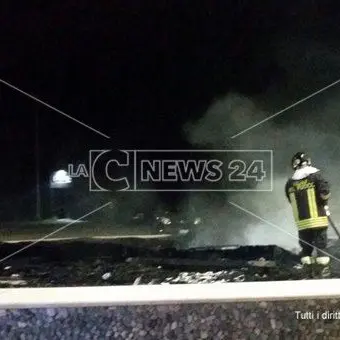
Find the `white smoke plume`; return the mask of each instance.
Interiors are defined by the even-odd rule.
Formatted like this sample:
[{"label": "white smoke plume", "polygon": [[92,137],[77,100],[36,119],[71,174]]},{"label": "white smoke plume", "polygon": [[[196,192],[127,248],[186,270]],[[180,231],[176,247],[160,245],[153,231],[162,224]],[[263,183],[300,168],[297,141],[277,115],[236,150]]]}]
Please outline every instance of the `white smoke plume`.
[{"label": "white smoke plume", "polygon": [[[340,66],[340,55],[319,46],[312,46],[301,52],[297,63],[295,63],[298,48],[292,47],[283,54],[283,64],[287,69],[288,74],[286,82],[293,87],[282,85],[269,89],[265,96],[249,98],[236,93],[230,93],[212,104],[200,121],[184,126],[189,140],[195,146],[220,149],[273,149],[274,171],[274,187],[272,192],[249,192],[227,193],[223,207],[211,205],[208,198],[201,199],[192,194],[192,201],[207,209],[206,215],[214,216],[216,221],[214,225],[197,233],[196,238],[191,246],[233,244],[276,244],[287,249],[298,248],[297,231],[293,221],[291,209],[284,195],[284,185],[291,173],[290,163],[292,155],[299,151],[307,151],[312,158],[313,165],[321,170],[326,178],[330,181],[332,192],[330,207],[335,221],[340,221],[340,209],[337,203],[340,198],[339,180],[340,160],[340,85],[329,90],[256,127],[233,139],[232,136],[253,125],[287,106],[336,80],[333,74],[322,72],[325,63],[329,63],[329,69],[335,69],[335,64]],[[232,201],[264,219],[282,228],[284,232],[230,205],[227,201]],[[295,96],[292,96],[292,87],[296,90]]]}]

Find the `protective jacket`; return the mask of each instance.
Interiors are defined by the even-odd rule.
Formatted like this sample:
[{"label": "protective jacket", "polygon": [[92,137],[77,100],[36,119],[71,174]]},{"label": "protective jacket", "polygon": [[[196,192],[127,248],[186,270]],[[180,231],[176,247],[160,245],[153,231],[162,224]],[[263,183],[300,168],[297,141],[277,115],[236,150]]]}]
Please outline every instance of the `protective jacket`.
[{"label": "protective jacket", "polygon": [[330,187],[327,181],[322,176],[319,170],[311,166],[306,166],[296,170],[291,178],[287,181],[285,189],[286,196],[292,207],[294,218],[297,226],[299,230],[314,228],[327,227],[328,225],[328,220],[324,206],[327,205],[330,194]]}]

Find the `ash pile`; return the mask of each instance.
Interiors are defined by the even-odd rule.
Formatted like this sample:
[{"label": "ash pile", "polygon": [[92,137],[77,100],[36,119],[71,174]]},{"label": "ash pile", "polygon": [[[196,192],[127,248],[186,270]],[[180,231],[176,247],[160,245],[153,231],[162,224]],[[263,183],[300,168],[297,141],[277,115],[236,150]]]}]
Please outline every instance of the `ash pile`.
[{"label": "ash pile", "polygon": [[[82,240],[58,242],[47,242],[38,244],[6,261],[0,265],[0,287],[22,286],[29,287],[95,286],[151,284],[181,284],[225,282],[266,281],[277,280],[289,280],[304,279],[304,274],[298,264],[299,260],[298,256],[276,246],[232,246],[234,247],[178,249],[174,240],[163,241],[162,245],[154,240],[126,239],[118,241],[96,241]],[[0,256],[4,257],[27,245],[23,243],[2,244],[0,248]]]},{"label": "ash pile", "polygon": [[[266,281],[295,280],[310,278],[301,267],[299,255],[274,245],[258,246],[232,246],[187,248],[199,228],[206,228],[200,216],[193,219],[170,218],[169,213],[153,216],[149,225],[144,214],[137,214],[124,225],[112,225],[121,235],[113,239],[76,238],[78,239],[39,242],[30,247],[30,242],[0,243],[0,259],[7,259],[0,262],[0,287],[47,287],[80,286],[134,285],[145,284],[189,284],[200,283]],[[139,231],[147,232],[154,236],[161,235],[168,237],[139,238],[131,235],[131,230],[137,226]],[[340,277],[340,268],[332,271],[332,277]],[[331,247],[335,257],[339,254],[338,247],[335,245]]]}]

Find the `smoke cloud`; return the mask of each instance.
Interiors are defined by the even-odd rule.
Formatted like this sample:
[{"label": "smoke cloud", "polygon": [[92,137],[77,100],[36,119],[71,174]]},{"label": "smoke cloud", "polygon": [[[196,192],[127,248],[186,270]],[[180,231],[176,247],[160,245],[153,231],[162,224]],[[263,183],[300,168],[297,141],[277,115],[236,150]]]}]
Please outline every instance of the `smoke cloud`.
[{"label": "smoke cloud", "polygon": [[[213,103],[201,119],[184,127],[189,140],[193,146],[220,149],[273,149],[273,175],[274,187],[272,192],[248,192],[226,193],[223,206],[215,206],[209,202],[209,198],[191,195],[190,200],[195,204],[206,208],[205,215],[215,217],[212,227],[197,231],[196,237],[191,246],[235,244],[276,244],[287,249],[298,249],[297,233],[290,206],[286,200],[284,193],[284,185],[292,172],[290,165],[292,155],[299,151],[307,151],[312,158],[313,165],[321,170],[332,186],[332,196],[330,207],[335,221],[340,221],[340,209],[336,203],[340,198],[340,190],[338,186],[340,163],[340,104],[338,99],[340,94],[339,86],[328,90],[235,138],[231,137],[289,105],[335,81],[334,70],[340,70],[340,54],[336,51],[330,51],[329,46],[301,44],[297,44],[286,47],[278,47],[279,61],[287,72],[286,81],[271,88],[262,96],[249,98],[237,93],[229,93]],[[279,227],[279,229],[229,204],[228,201],[234,202],[262,218]],[[330,236],[335,236],[330,229]]]}]

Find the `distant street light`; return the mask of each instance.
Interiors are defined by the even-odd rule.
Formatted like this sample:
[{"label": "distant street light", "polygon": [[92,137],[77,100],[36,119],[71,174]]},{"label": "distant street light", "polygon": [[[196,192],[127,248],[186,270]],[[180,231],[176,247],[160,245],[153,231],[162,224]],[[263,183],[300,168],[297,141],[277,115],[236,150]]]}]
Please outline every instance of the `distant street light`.
[{"label": "distant street light", "polygon": [[50,188],[56,189],[67,188],[71,185],[72,181],[72,179],[70,175],[64,170],[58,170],[53,173],[50,182]]},{"label": "distant street light", "polygon": [[50,190],[51,210],[52,214],[58,218],[66,218],[68,214],[67,212],[69,192],[68,188],[72,186],[72,179],[68,172],[64,170],[59,170],[54,172],[50,178],[50,184],[49,182]]}]

